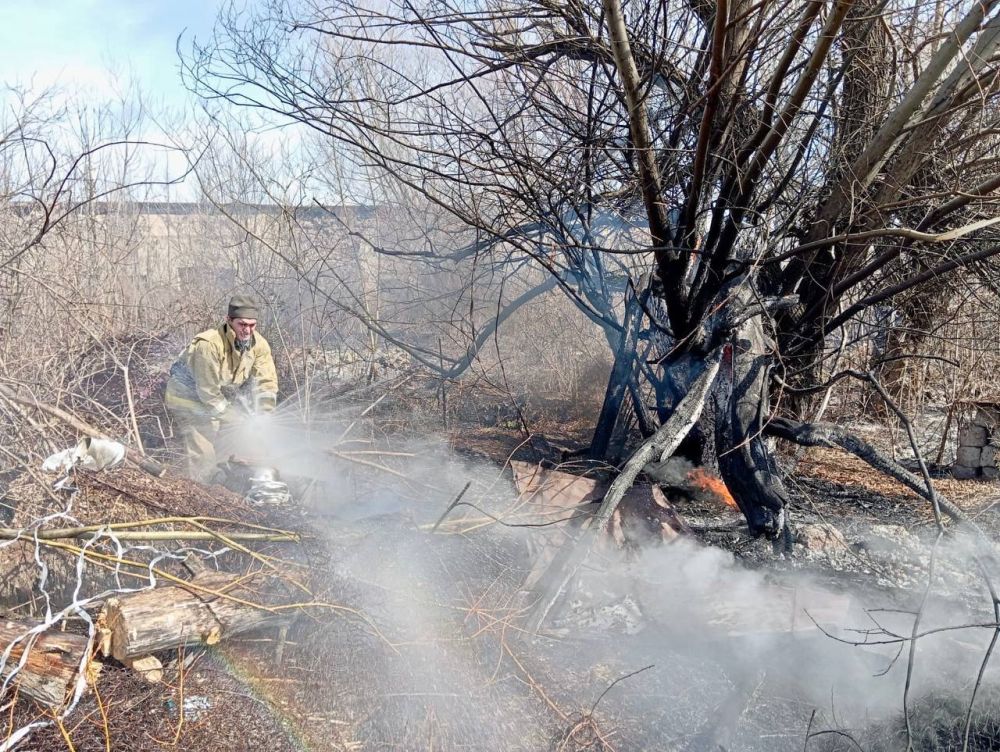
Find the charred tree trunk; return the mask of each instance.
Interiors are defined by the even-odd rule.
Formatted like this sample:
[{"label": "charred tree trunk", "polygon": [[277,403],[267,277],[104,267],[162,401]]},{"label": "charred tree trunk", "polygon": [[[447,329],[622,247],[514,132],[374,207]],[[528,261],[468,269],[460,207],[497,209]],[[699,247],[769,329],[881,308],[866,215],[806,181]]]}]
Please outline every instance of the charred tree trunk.
[{"label": "charred tree trunk", "polygon": [[[730,302],[720,308],[718,316],[706,328],[703,340],[710,343],[722,342],[725,349],[719,377],[710,394],[696,430],[691,433],[698,445],[694,447],[689,437],[687,457],[703,465],[715,465],[745,517],[751,534],[775,539],[787,533],[785,509],[787,498],[771,445],[763,430],[771,411],[771,375],[775,346],[766,333],[764,323],[768,316],[767,306],[748,293],[749,285],[743,285],[740,292],[735,290],[724,295]],[[705,356],[692,352],[678,357],[665,368],[664,381],[669,392],[677,395],[684,394],[698,372],[705,367]]]},{"label": "charred tree trunk", "polygon": [[649,296],[648,275],[644,275],[640,282],[640,293],[637,297],[630,288],[627,296],[622,331],[614,356],[614,361],[601,410],[593,436],[589,453],[592,458],[604,460],[616,465],[622,458],[627,437],[627,429],[623,430],[621,423],[627,399],[631,399],[641,432],[645,434],[652,432],[646,424],[645,408],[642,401],[638,378],[637,347],[642,325],[644,307]]},{"label": "charred tree trunk", "polygon": [[715,446],[720,474],[747,520],[751,535],[764,535],[773,539],[786,532],[785,506],[788,498],[775,461],[773,450],[764,436],[764,427],[770,412],[770,377],[773,347],[766,336],[759,317],[754,317],[741,326],[729,346],[722,376],[712,396],[715,405]]},{"label": "charred tree trunk", "polygon": [[[661,423],[666,421],[683,398],[697,375],[705,366],[704,356],[688,353],[681,356],[666,366],[661,380],[655,385],[657,396],[657,414]],[[715,432],[717,401],[710,399],[704,407],[698,422],[681,442],[676,453],[696,465],[718,470],[718,461],[715,446]]]}]

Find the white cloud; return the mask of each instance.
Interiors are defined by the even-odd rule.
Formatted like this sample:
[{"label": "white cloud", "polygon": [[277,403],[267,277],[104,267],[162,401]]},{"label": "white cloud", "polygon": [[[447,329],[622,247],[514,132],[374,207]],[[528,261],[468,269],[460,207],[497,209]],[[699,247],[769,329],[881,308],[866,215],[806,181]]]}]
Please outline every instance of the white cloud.
[{"label": "white cloud", "polygon": [[175,44],[178,35],[186,29],[188,34],[207,35],[221,0],[178,0],[168,3],[157,0],[41,0],[29,3],[12,0],[0,0],[4,21],[0,28],[0,81],[7,85],[33,85],[38,88],[55,85],[97,96],[115,93],[115,81],[134,80],[148,96],[175,107],[187,97],[179,78]]}]

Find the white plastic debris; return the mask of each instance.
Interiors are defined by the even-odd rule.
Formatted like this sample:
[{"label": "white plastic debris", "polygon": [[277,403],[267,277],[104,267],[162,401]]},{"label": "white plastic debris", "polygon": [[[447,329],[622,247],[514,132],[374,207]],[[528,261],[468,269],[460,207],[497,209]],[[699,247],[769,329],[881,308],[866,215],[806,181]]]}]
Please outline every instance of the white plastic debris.
[{"label": "white plastic debris", "polygon": [[96,439],[89,437],[85,437],[73,448],[65,449],[46,458],[42,465],[42,470],[51,473],[64,473],[77,466],[88,470],[97,471],[113,468],[123,462],[126,456],[127,448],[119,442],[105,439]]},{"label": "white plastic debris", "polygon": [[41,468],[44,472],[53,473],[66,472],[74,466],[76,462],[76,447],[60,450],[46,458],[42,464]]},{"label": "white plastic debris", "polygon": [[127,452],[127,448],[119,442],[105,439],[98,439],[86,437],[76,446],[81,458],[81,465],[87,469],[96,470],[110,469],[122,463],[125,459]]}]

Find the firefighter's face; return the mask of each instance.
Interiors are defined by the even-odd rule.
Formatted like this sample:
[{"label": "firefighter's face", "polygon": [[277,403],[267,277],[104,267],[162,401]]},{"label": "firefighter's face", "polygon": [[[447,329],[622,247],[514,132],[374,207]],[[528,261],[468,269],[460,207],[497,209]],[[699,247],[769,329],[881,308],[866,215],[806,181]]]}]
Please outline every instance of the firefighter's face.
[{"label": "firefighter's face", "polygon": [[229,316],[228,321],[230,326],[235,333],[237,339],[241,341],[245,341],[251,338],[257,324],[256,319],[234,318]]}]

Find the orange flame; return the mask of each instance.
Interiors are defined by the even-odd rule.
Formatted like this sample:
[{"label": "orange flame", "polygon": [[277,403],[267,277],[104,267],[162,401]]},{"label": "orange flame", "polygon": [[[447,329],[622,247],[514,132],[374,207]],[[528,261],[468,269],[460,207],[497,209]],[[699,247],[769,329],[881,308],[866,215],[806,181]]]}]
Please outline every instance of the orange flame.
[{"label": "orange flame", "polygon": [[702,468],[698,467],[690,471],[687,475],[687,479],[694,487],[710,493],[730,507],[737,508],[737,504],[728,489],[723,480],[711,474]]}]

